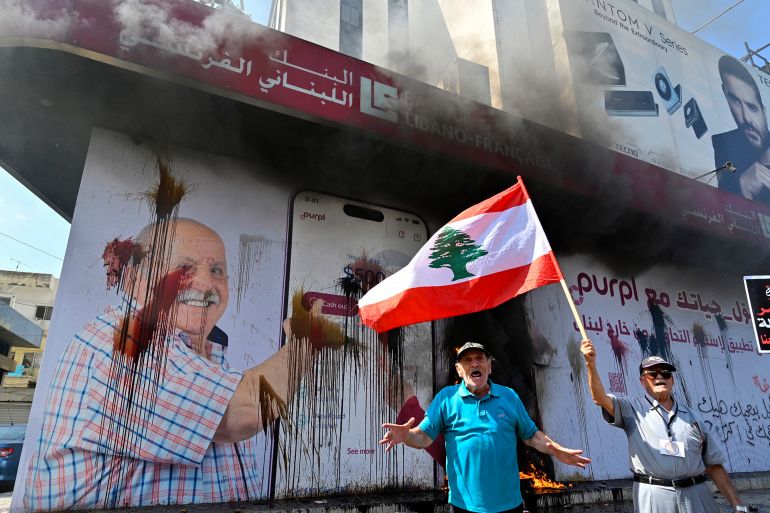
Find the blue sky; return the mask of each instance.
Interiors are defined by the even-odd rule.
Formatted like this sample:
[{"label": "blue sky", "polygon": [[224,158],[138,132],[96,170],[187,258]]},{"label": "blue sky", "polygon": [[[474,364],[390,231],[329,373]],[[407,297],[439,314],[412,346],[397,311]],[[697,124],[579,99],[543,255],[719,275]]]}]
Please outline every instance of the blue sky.
[{"label": "blue sky", "polygon": [[[47,273],[60,276],[69,230],[69,224],[0,167],[0,269]],[[770,43],[770,30],[767,23],[770,18],[770,2],[766,0],[746,0],[697,34],[701,38],[728,53],[738,57],[745,55],[744,40],[754,49]],[[735,0],[673,0],[677,22],[683,29],[691,31],[737,1]],[[267,0],[244,0],[245,9],[256,22],[266,24],[271,2]]]},{"label": "blue sky", "polygon": [[[770,3],[766,0],[744,0],[740,4],[699,32],[695,35],[728,53],[739,58],[747,54],[743,43],[747,41],[753,50],[770,43]],[[677,24],[685,30],[692,31],[722,11],[734,4],[738,0],[673,0]],[[766,51],[766,56],[770,53]]]}]

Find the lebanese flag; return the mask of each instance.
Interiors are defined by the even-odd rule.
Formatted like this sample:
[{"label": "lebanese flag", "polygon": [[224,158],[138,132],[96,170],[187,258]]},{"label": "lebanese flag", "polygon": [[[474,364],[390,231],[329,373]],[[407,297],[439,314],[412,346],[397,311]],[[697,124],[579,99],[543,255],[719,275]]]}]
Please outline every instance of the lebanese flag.
[{"label": "lebanese flag", "polygon": [[494,307],[516,296],[538,287],[561,281],[563,276],[522,181],[519,176],[516,185],[462,212],[435,233],[406,266],[373,288],[361,298],[358,304],[361,321],[380,333],[406,325],[476,312]]}]

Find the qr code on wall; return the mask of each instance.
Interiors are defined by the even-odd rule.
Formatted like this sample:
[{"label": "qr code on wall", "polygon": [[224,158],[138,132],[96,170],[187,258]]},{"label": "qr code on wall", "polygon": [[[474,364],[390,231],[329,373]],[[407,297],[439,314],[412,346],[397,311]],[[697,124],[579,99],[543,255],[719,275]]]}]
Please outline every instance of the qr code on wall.
[{"label": "qr code on wall", "polygon": [[626,393],[625,380],[623,374],[619,372],[608,372],[610,392],[617,393],[625,395]]}]

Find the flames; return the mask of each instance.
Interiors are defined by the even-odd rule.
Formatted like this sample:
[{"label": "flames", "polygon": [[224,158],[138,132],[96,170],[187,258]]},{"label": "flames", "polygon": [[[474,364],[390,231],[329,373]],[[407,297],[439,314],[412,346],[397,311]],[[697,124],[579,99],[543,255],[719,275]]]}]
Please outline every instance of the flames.
[{"label": "flames", "polygon": [[521,480],[530,480],[532,484],[532,488],[536,490],[558,490],[567,488],[567,485],[550,480],[542,469],[537,469],[530,461],[529,467],[527,472],[520,471],[519,474]]}]

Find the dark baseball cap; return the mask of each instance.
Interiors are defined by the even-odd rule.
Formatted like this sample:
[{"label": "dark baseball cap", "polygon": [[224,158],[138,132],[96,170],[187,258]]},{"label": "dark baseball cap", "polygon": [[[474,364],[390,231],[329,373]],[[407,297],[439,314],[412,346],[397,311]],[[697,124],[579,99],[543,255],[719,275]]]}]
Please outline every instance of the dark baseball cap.
[{"label": "dark baseball cap", "polygon": [[675,366],[659,356],[649,356],[651,357],[644,358],[640,364],[639,369],[640,375],[644,369],[656,366],[662,366],[673,372],[677,370]]},{"label": "dark baseball cap", "polygon": [[493,356],[485,348],[482,344],[474,342],[466,342],[457,352],[456,361],[459,361],[463,353],[469,350],[479,350],[485,353],[489,357]]}]

